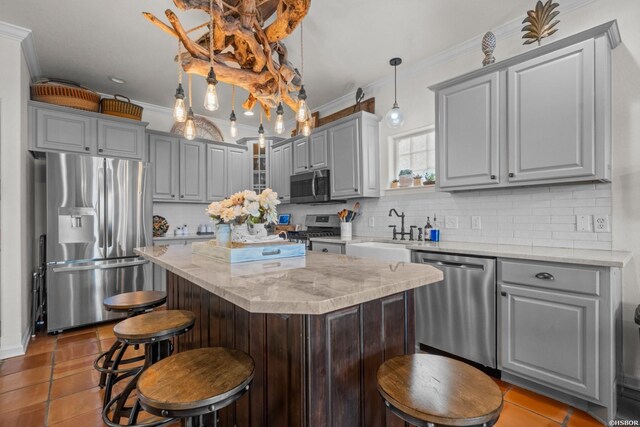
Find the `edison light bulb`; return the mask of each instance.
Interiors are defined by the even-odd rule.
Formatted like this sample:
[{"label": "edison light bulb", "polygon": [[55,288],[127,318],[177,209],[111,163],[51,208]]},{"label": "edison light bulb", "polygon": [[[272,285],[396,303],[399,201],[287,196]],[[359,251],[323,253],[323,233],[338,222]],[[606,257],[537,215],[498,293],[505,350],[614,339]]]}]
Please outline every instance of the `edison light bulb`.
[{"label": "edison light bulb", "polygon": [[215,84],[209,83],[205,94],[204,107],[209,111],[216,111],[219,107],[219,103]]},{"label": "edison light bulb", "polygon": [[301,132],[304,136],[309,136],[311,132],[311,127],[309,121],[310,120],[306,120],[303,125]]},{"label": "edison light bulb", "polygon": [[263,133],[259,134],[259,144],[260,148],[264,148],[265,146],[265,137]]},{"label": "edison light bulb", "polygon": [[309,110],[305,100],[303,99],[299,99],[298,102],[298,108],[296,114],[296,120],[299,122],[303,122],[307,120],[309,116]]},{"label": "edison light bulb", "polygon": [[234,138],[236,137],[238,132],[237,127],[236,121],[234,120],[230,122],[230,135],[233,139]]},{"label": "edison light bulb", "polygon": [[184,129],[184,137],[189,140],[193,140],[195,138],[196,134],[196,130],[193,112],[192,111],[190,107],[188,114]]},{"label": "edison light bulb", "polygon": [[187,117],[187,112],[184,100],[184,91],[181,83],[179,83],[175,94],[175,102],[173,111],[173,115],[174,119],[178,122],[184,122]]},{"label": "edison light bulb", "polygon": [[282,114],[278,114],[276,118],[275,125],[274,129],[277,134],[281,134],[284,132],[285,128],[284,123],[284,119]]}]

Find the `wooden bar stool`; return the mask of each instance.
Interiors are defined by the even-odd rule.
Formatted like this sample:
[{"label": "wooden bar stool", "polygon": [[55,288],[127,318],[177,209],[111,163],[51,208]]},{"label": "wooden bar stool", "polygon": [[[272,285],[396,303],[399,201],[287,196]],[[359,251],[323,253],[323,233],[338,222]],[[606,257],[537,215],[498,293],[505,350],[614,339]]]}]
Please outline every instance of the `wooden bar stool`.
[{"label": "wooden bar stool", "polygon": [[[125,359],[123,357],[129,345],[117,340],[107,351],[100,354],[94,361],[94,368],[101,373],[100,377],[99,386],[105,389],[103,401],[103,408],[111,398],[111,392],[115,383],[118,379],[122,380],[135,374],[141,367],[125,368],[121,368],[122,365],[128,365],[144,360],[143,356]],[[111,311],[121,313],[126,313],[128,318],[142,314],[156,307],[163,305],[167,301],[167,296],[165,292],[155,291],[137,291],[115,295],[105,299],[103,305],[107,311]]]},{"label": "wooden bar stool", "polygon": [[[152,414],[166,418],[147,426],[158,426],[179,418],[184,420],[187,426],[217,426],[217,411],[234,402],[247,392],[254,375],[254,361],[250,356],[239,350],[217,347],[186,351],[167,358],[150,367],[142,373],[137,384],[138,397],[143,409]],[[211,418],[208,422],[204,418]]]},{"label": "wooden bar stool", "polygon": [[419,427],[448,426],[493,426],[497,421],[503,406],[502,392],[494,381],[478,369],[459,361],[441,356],[422,354],[397,356],[382,364],[377,373],[377,385],[387,407],[402,420]]},{"label": "wooden bar stool", "polygon": [[127,406],[127,401],[133,392],[142,373],[157,362],[171,355],[173,348],[170,339],[187,332],[194,326],[195,316],[193,312],[180,310],[167,310],[165,311],[154,311],[126,319],[115,325],[114,330],[117,339],[128,345],[144,345],[145,352],[144,359],[144,365],[137,370],[122,392],[111,398],[103,408],[103,421],[110,426],[118,426],[122,417],[128,417],[128,426],[136,423],[140,408],[139,399],[135,399],[131,406]]}]

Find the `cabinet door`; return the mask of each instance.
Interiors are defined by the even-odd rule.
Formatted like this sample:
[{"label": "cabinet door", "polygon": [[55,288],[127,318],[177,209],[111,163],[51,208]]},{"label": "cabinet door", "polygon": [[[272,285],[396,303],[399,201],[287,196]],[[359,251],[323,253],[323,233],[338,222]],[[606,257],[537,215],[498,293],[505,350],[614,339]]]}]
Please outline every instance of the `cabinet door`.
[{"label": "cabinet door", "polygon": [[501,328],[502,334],[501,355],[502,367],[505,371],[523,375],[533,381],[545,383],[572,392],[599,399],[598,376],[598,299],[578,296],[572,294],[531,289],[526,287],[501,285]]},{"label": "cabinet door", "polygon": [[360,196],[360,186],[359,184],[361,175],[360,164],[360,147],[359,120],[355,119],[336,126],[332,128],[328,129],[330,162],[331,168],[330,178],[331,186],[331,197],[335,199]]},{"label": "cabinet door", "polygon": [[227,165],[228,169],[227,178],[228,179],[227,186],[227,193],[230,195],[243,190],[246,189],[248,178],[246,177],[248,168],[246,159],[247,155],[247,151],[233,148],[229,148],[227,152]]},{"label": "cabinet door", "polygon": [[269,158],[269,172],[270,188],[277,193],[280,200],[283,200],[282,177],[282,146],[270,149]]},{"label": "cabinet door", "polygon": [[145,133],[144,126],[98,119],[98,151],[99,155],[122,158],[129,158],[138,160],[142,160],[143,156],[144,138]]},{"label": "cabinet door", "polygon": [[292,144],[288,144],[282,146],[281,180],[281,184],[283,191],[283,197],[282,201],[287,204],[290,200],[290,183],[291,185],[290,178],[293,173],[293,161]]},{"label": "cabinet door", "polygon": [[293,173],[295,174],[307,172],[309,171],[309,140],[306,136],[301,138],[293,141]]},{"label": "cabinet door", "polygon": [[312,135],[309,138],[309,166],[312,170],[328,168],[328,155],[327,134],[326,130]]},{"label": "cabinet door", "polygon": [[437,166],[438,188],[463,186],[499,184],[499,74],[497,72],[443,89],[437,95]]},{"label": "cabinet door", "polygon": [[179,192],[179,144],[178,139],[161,135],[149,134],[150,156],[150,160],[153,166],[153,180],[154,186],[153,199],[157,201],[174,201],[178,200]]},{"label": "cabinet door", "polygon": [[92,154],[96,152],[96,125],[97,119],[89,117],[51,110],[36,109],[36,123],[35,142],[36,148],[47,150]]},{"label": "cabinet door", "polygon": [[206,167],[207,173],[206,187],[207,191],[207,201],[213,201],[225,199],[227,187],[227,151],[225,147],[212,145],[207,145],[207,163]]},{"label": "cabinet door", "polygon": [[206,178],[205,144],[200,142],[190,141],[180,139],[180,201],[205,201],[205,176]]},{"label": "cabinet door", "polygon": [[594,41],[590,40],[539,57],[508,68],[508,116],[509,182],[592,176],[596,173],[595,166],[594,59]]}]

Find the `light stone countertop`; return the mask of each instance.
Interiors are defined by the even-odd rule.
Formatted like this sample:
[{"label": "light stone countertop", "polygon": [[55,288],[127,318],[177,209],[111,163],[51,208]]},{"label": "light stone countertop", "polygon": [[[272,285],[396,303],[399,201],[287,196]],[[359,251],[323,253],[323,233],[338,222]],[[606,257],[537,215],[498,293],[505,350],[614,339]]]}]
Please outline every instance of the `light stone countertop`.
[{"label": "light stone countertop", "polygon": [[153,241],[156,242],[168,241],[177,240],[210,240],[215,239],[214,234],[204,235],[193,234],[183,235],[177,235],[169,234],[171,235],[166,235],[158,237],[153,237]]},{"label": "light stone countertop", "polygon": [[147,247],[134,249],[137,254],[218,296],[252,313],[307,314],[323,314],[381,298],[440,281],[443,277],[442,272],[434,267],[420,264],[384,262],[341,255],[307,252],[306,257],[288,258],[276,260],[233,264],[224,263],[205,256],[193,254],[189,245]]},{"label": "light stone countertop", "polygon": [[436,243],[426,242],[414,242],[394,240],[387,238],[383,238],[356,236],[351,240],[347,240],[336,237],[311,238],[313,242],[349,244],[368,242],[379,242],[396,243],[404,245],[411,250],[473,255],[526,260],[565,263],[584,265],[622,268],[631,260],[633,253],[625,251],[590,250],[584,249],[558,248],[528,246],[454,242],[440,242]]}]

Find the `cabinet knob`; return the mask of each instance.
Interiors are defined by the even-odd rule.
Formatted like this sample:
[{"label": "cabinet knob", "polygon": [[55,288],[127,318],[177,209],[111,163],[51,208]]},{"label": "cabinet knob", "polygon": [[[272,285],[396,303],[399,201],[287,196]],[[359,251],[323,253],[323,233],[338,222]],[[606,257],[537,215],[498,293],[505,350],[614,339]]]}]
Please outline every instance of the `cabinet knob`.
[{"label": "cabinet knob", "polygon": [[184,195],[180,195],[180,198],[184,198]]},{"label": "cabinet knob", "polygon": [[170,196],[173,198],[175,198],[175,195],[173,194]]},{"label": "cabinet knob", "polygon": [[509,175],[509,177],[513,177],[516,175],[514,173],[510,172]]},{"label": "cabinet knob", "polygon": [[495,180],[496,178],[496,176],[495,175],[491,175],[490,178],[491,180]]},{"label": "cabinet knob", "polygon": [[85,147],[85,151],[90,151],[90,148],[89,147]]},{"label": "cabinet knob", "polygon": [[285,198],[283,196],[279,196],[279,199],[282,200]]},{"label": "cabinet knob", "polygon": [[501,296],[506,297],[507,295],[508,294],[504,291],[502,291],[500,292]]},{"label": "cabinet knob", "polygon": [[98,152],[101,152],[99,153],[103,152],[103,149],[99,148],[101,149],[98,149]]},{"label": "cabinet knob", "polygon": [[357,192],[358,192],[358,188],[354,188],[354,191]]},{"label": "cabinet knob", "polygon": [[326,252],[324,253],[328,252],[328,249],[327,248],[323,248],[322,251],[322,252]]}]

